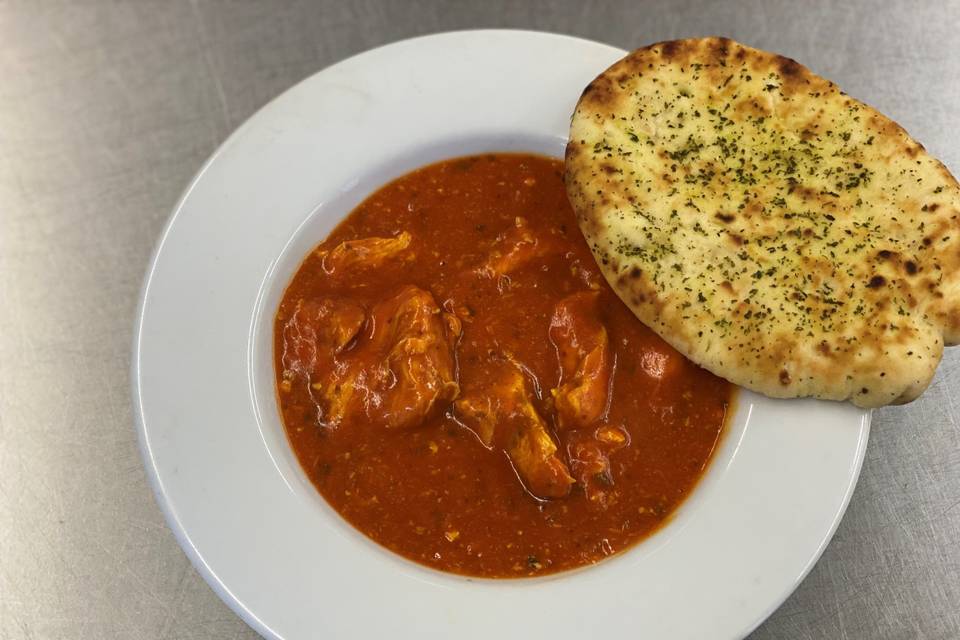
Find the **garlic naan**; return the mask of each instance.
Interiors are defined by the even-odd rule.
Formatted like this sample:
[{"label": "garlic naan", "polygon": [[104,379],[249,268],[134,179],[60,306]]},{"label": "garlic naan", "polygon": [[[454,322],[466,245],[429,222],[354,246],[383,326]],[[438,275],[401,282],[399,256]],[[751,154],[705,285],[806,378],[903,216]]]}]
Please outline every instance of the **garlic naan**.
[{"label": "garlic naan", "polygon": [[791,59],[718,38],[666,41],[635,51],[604,72],[585,89],[573,116],[566,156],[566,185],[583,232],[608,281],[641,320],[694,362],[740,385],[776,397],[814,396],[870,407],[913,400],[927,387],[946,345],[960,342],[960,189],[955,178],[897,124]]}]

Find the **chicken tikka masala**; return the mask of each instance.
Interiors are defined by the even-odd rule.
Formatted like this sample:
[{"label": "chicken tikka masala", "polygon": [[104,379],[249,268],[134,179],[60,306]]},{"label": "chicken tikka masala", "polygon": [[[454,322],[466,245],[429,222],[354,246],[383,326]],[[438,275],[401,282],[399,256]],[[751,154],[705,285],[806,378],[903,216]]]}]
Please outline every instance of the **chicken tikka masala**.
[{"label": "chicken tikka masala", "polygon": [[564,191],[562,162],[534,155],[494,154],[450,160],[424,167],[387,184],[356,208],[303,262],[284,295],[275,321],[275,355],[279,403],[290,442],[308,476],[330,505],[363,534],[403,556],[441,570],[481,577],[514,577],[545,574],[597,562],[632,545],[660,526],[697,483],[720,437],[734,387],[689,362],[638,321],[605,282],[579,229]]}]

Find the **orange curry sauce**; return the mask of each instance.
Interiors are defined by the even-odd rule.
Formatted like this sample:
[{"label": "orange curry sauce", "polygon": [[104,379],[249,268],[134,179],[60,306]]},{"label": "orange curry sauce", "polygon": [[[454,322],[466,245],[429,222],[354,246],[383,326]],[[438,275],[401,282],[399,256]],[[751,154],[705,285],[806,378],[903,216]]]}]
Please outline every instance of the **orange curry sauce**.
[{"label": "orange curry sauce", "polygon": [[559,161],[533,155],[495,154],[449,160],[424,167],[386,185],[357,207],[303,263],[283,297],[275,322],[275,357],[280,408],[290,441],[306,473],[326,500],[353,526],[382,545],[410,559],[441,570],[486,578],[540,575],[594,563],[637,542],[656,529],[687,496],[700,477],[718,441],[733,394],[733,386],[690,363],[639,322],[602,279],[567,201]]}]

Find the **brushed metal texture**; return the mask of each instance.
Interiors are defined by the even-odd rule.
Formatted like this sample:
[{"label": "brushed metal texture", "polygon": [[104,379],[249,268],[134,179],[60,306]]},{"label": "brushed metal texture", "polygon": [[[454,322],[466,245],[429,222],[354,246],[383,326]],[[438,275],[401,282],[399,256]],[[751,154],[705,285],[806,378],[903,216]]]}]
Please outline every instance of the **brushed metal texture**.
[{"label": "brushed metal texture", "polygon": [[[197,576],[166,527],[146,482],[131,423],[128,370],[135,303],[149,254],[178,195],[207,156],[236,126],[277,93],[328,64],[375,45],[435,31],[483,27],[515,27],[570,33],[628,48],[675,37],[720,34],[794,57],[897,120],[955,172],[960,173],[960,57],[956,52],[960,2],[933,2],[664,1],[476,2],[381,1],[325,2],[223,1],[87,2],[0,2],[0,639],[147,639],[256,637]],[[861,479],[847,514],[824,556],[798,590],[752,636],[755,640],[958,638],[960,630],[960,352],[950,351],[926,395],[911,405],[877,411]]]}]

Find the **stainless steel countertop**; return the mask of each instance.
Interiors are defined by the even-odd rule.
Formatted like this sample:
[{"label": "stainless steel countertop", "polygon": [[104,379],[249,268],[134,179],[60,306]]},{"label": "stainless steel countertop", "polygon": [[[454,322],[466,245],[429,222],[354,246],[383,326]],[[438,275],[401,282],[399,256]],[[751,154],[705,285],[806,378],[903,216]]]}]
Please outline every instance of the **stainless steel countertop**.
[{"label": "stainless steel countertop", "polygon": [[[476,27],[518,27],[574,34],[628,48],[673,37],[720,34],[794,57],[895,119],[960,174],[960,57],[955,50],[960,18],[959,2],[817,3],[765,0],[735,4],[707,2],[378,2],[112,2],[91,0],[77,3],[0,2],[0,638],[143,639],[256,637],[196,575],[161,517],[145,478],[132,426],[128,371],[135,304],[148,257],[173,204],[195,171],[230,131],[277,93],[332,62],[379,44],[429,32]],[[883,638],[960,638],[960,349],[948,353],[930,390],[910,406],[878,410],[859,486],[834,541],[798,591],[751,637],[758,639]]]}]

